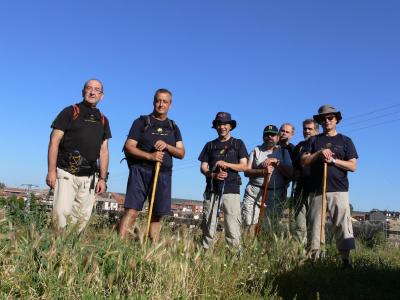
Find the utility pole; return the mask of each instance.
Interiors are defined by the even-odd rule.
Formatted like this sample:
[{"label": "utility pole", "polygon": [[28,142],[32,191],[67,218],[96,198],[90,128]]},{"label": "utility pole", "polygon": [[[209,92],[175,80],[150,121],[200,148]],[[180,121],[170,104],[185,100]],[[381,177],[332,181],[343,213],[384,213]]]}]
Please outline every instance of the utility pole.
[{"label": "utility pole", "polygon": [[32,187],[39,187],[38,185],[32,184],[21,184],[21,186],[26,186],[27,194],[27,198],[26,205],[25,209],[29,211],[30,210],[31,202],[31,193]]}]

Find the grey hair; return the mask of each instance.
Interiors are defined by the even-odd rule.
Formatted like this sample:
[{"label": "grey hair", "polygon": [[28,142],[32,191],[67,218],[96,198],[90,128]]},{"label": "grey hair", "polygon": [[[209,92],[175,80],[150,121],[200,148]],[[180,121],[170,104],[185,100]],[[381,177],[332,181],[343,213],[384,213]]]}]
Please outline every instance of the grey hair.
[{"label": "grey hair", "polygon": [[84,91],[88,85],[89,82],[92,81],[96,81],[100,83],[102,91],[104,94],[104,89],[103,84],[99,79],[95,78],[90,78],[92,79],[88,79],[84,84],[83,89]]},{"label": "grey hair", "polygon": [[294,134],[295,133],[295,129],[294,125],[293,125],[289,123],[283,123],[280,128],[280,130],[286,125],[291,127],[292,129],[292,133]]},{"label": "grey hair", "polygon": [[303,128],[305,124],[309,124],[313,123],[314,124],[314,128],[316,132],[319,132],[319,125],[315,120],[310,118],[311,119],[308,119],[304,120],[302,124],[303,124]]}]

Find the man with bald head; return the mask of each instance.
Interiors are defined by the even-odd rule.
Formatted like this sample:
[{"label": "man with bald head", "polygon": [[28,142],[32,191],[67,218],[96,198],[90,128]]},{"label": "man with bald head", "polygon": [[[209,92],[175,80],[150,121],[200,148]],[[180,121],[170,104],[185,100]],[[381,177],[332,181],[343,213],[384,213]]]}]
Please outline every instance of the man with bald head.
[{"label": "man with bald head", "polygon": [[108,170],[109,155],[108,146],[108,139],[112,137],[108,120],[95,106],[105,97],[102,83],[96,79],[86,81],[82,90],[83,100],[79,103],[64,108],[58,115],[51,125],[52,129],[48,151],[48,171],[46,179],[47,185],[54,190],[53,217],[56,227],[60,229],[65,228],[69,219],[72,224],[78,224],[78,230],[82,231],[90,218],[95,200],[95,193],[102,193],[106,191],[106,185]]}]

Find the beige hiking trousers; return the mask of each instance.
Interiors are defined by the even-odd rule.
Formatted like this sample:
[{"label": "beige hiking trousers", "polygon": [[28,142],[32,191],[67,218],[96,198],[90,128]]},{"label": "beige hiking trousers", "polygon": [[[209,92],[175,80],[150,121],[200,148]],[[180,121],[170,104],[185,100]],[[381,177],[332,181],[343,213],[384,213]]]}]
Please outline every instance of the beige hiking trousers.
[{"label": "beige hiking trousers", "polygon": [[[240,194],[224,194],[221,200],[221,204],[224,214],[225,236],[227,243],[230,245],[238,247],[240,246],[241,225],[240,202]],[[202,244],[204,248],[208,249],[213,243],[214,236],[216,232],[217,228],[218,195],[212,193],[204,193],[203,212],[203,222],[202,227],[203,233]]]},{"label": "beige hiking trousers", "polygon": [[[340,251],[348,251],[355,248],[355,244],[348,197],[348,192],[329,192],[325,194],[327,199],[326,206],[326,216],[329,216],[332,222],[332,229],[335,236],[337,249]],[[314,252],[319,252],[321,244],[320,242],[321,222],[322,195],[310,193],[310,203],[308,215],[308,223],[309,249]],[[322,244],[326,243],[322,240]]]},{"label": "beige hiking trousers", "polygon": [[[76,176],[69,173],[62,169],[57,168],[57,180],[54,193],[53,210],[53,219],[58,228],[63,228],[68,224],[66,223],[74,224],[78,223],[79,232],[83,230],[90,218],[93,208],[95,200],[95,192],[94,188],[90,189],[93,178],[96,175],[88,176]],[[94,182],[94,187],[96,186],[96,182]]]}]

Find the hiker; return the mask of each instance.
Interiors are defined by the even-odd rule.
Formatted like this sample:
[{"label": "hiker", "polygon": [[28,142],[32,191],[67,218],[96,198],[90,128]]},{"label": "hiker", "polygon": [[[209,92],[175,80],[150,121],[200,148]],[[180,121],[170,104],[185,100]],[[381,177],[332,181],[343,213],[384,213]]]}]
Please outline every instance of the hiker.
[{"label": "hiker", "polygon": [[293,153],[294,160],[293,160],[295,187],[293,201],[293,205],[295,216],[295,235],[302,244],[306,246],[307,234],[307,214],[309,203],[309,196],[311,176],[309,166],[302,167],[301,162],[301,155],[309,138],[319,133],[319,124],[313,119],[307,119],[302,122],[304,140],[298,143],[295,147]]},{"label": "hiker", "polygon": [[290,141],[294,135],[295,131],[295,127],[291,124],[289,123],[285,123],[283,124],[282,124],[279,130],[279,139],[278,144],[282,149],[286,149],[289,153],[290,157],[293,162],[293,151],[295,146],[290,142]]},{"label": "hiker", "polygon": [[332,106],[327,104],[320,107],[317,114],[312,117],[322,126],[323,132],[313,137],[309,138],[302,157],[302,162],[304,166],[310,166],[311,170],[311,178],[310,203],[308,217],[308,226],[310,256],[315,260],[320,257],[321,245],[326,241],[320,241],[321,225],[321,218],[323,179],[323,169],[324,163],[327,163],[326,193],[326,210],[332,222],[332,226],[336,239],[336,246],[340,253],[344,267],[350,266],[349,254],[350,250],[355,248],[348,195],[349,184],[347,176],[348,171],[354,172],[356,168],[358,155],[352,140],[348,137],[337,132],[336,126],[342,119],[341,112],[337,110]]},{"label": "hiker", "polygon": [[[55,225],[60,229],[65,228],[69,219],[73,224],[78,223],[79,233],[83,230],[90,218],[95,200],[95,193],[99,194],[105,192],[107,187],[108,168],[109,158],[108,141],[111,137],[111,133],[108,120],[96,107],[99,102],[104,96],[103,84],[98,79],[91,79],[85,82],[82,92],[83,101],[63,109],[58,115],[51,125],[52,130],[48,150],[48,170],[46,182],[50,188],[54,188],[53,217]],[[98,171],[99,175],[95,176]]]},{"label": "hiker", "polygon": [[241,139],[237,139],[231,136],[231,132],[236,126],[236,121],[231,119],[231,114],[224,112],[218,112],[212,123],[212,128],[216,129],[218,136],[215,140],[207,142],[201,152],[198,159],[201,163],[200,168],[201,173],[206,177],[206,188],[204,194],[202,232],[203,230],[202,242],[203,248],[208,249],[213,244],[213,240],[218,224],[218,214],[221,208],[224,214],[225,236],[227,243],[232,246],[236,247],[240,247],[240,229],[241,225],[240,204],[240,190],[241,180],[239,172],[243,172],[246,168],[248,155],[246,147]]},{"label": "hiker", "polygon": [[124,205],[125,211],[118,228],[119,234],[122,239],[126,238],[129,230],[135,222],[139,213],[143,208],[146,198],[149,197],[154,179],[154,169],[156,162],[160,162],[161,165],[157,183],[153,213],[151,217],[150,234],[151,240],[156,244],[159,240],[162,217],[170,214],[171,210],[171,182],[173,162],[173,158],[183,159],[185,151],[180,130],[176,123],[168,118],[168,113],[172,104],[172,93],[166,89],[158,89],[155,93],[153,101],[153,112],[149,115],[144,115],[134,120],[124,146],[124,150],[128,164],[129,170],[129,174],[125,201]]},{"label": "hiker", "polygon": [[245,173],[245,177],[249,177],[249,182],[245,190],[245,194],[243,199],[242,214],[242,218],[246,227],[245,232],[251,236],[254,236],[255,227],[258,222],[263,194],[266,183],[266,178],[270,176],[269,184],[267,187],[266,212],[267,218],[265,217],[261,221],[263,226],[267,224],[267,219],[273,223],[280,220],[285,205],[286,197],[286,187],[287,179],[292,177],[292,162],[288,151],[278,146],[278,128],[274,125],[267,125],[263,131],[263,143],[252,150],[250,154]]}]

